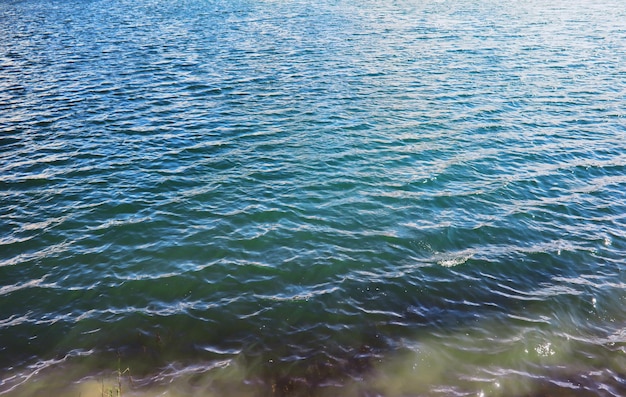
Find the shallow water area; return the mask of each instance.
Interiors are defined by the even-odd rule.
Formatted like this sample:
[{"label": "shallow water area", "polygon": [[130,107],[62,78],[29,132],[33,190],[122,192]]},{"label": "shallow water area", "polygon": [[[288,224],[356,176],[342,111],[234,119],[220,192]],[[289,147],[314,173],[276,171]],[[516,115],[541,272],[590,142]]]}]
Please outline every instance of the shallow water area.
[{"label": "shallow water area", "polygon": [[55,1],[24,0],[0,2],[0,283],[0,395],[137,396],[621,396],[626,395],[626,68],[626,8],[618,1],[440,1],[283,1],[221,0]]},{"label": "shallow water area", "polygon": [[[618,394],[622,392],[625,357],[614,352],[624,347],[608,341],[595,341],[605,346],[606,351],[597,355],[596,360],[601,360],[602,370],[593,369],[582,343],[565,334],[548,339],[545,334],[529,329],[515,336],[512,331],[482,339],[477,327],[453,333],[414,338],[393,354],[371,354],[370,350],[362,349],[352,356],[337,362],[308,360],[306,368],[280,364],[271,359],[266,361],[250,360],[240,356],[212,362],[196,362],[192,365],[168,364],[161,373],[141,377],[134,374],[130,367],[122,368],[120,359],[116,370],[87,374],[89,366],[86,362],[69,360],[38,373],[35,379],[21,387],[19,394],[37,396],[60,395],[100,396],[105,395],[148,396],[268,396],[272,395],[289,396],[408,396],[472,395],[493,396],[585,396]],[[493,325],[489,327],[482,325],[480,329],[496,329]]]}]

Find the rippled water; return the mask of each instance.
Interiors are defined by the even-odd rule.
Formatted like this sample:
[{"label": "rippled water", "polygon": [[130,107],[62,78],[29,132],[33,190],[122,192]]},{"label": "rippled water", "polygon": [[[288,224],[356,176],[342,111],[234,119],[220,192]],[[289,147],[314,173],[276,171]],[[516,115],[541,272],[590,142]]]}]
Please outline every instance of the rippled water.
[{"label": "rippled water", "polygon": [[1,1],[0,7],[0,393],[11,396],[100,395],[122,388],[123,395],[506,396],[626,396],[626,8],[621,1],[447,1],[163,0]]}]

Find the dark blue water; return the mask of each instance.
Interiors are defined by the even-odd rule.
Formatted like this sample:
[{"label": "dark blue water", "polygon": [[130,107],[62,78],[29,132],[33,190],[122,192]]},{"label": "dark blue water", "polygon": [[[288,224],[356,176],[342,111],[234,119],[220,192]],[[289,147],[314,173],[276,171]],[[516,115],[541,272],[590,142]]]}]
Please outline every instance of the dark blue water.
[{"label": "dark blue water", "polygon": [[626,396],[626,4],[616,0],[499,1],[189,0],[4,1],[0,3],[0,390],[6,396],[159,396]]}]

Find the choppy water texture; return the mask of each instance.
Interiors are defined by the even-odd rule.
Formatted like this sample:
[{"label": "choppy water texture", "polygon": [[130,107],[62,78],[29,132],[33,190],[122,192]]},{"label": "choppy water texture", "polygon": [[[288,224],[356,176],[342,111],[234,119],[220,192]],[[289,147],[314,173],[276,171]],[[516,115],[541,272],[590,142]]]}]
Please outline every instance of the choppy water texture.
[{"label": "choppy water texture", "polygon": [[270,396],[624,396],[626,389],[626,8],[622,1],[518,1],[178,0],[1,1],[0,7],[0,393],[9,396],[99,396],[122,389],[123,395]]}]

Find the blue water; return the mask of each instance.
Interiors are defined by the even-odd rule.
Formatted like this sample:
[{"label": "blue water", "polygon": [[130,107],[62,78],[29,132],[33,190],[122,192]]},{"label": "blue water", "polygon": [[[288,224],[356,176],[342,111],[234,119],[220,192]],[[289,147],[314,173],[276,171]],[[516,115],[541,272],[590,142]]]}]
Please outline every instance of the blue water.
[{"label": "blue water", "polygon": [[367,0],[358,2],[343,0],[134,0],[0,1],[0,394],[10,396],[101,396],[108,392],[139,396],[626,396],[626,7],[622,1]]}]

